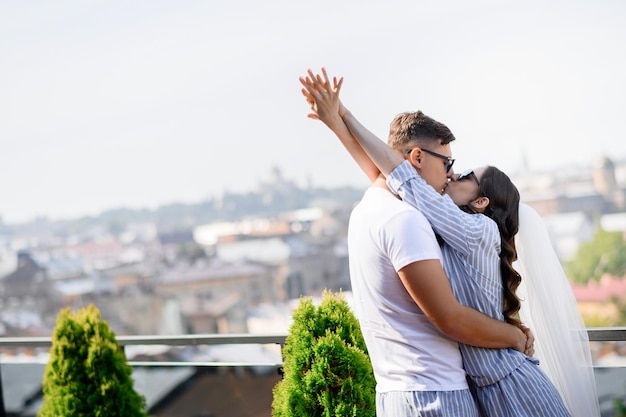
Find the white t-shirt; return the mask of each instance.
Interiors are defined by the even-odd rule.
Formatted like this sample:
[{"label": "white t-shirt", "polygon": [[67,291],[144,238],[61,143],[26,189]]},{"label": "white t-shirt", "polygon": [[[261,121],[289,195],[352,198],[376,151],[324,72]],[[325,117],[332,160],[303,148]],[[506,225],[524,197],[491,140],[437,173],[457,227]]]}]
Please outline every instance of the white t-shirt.
[{"label": "white t-shirt", "polygon": [[351,214],[348,235],[350,271],[355,313],[359,321],[376,377],[378,392],[399,391],[450,391],[468,388],[457,342],[440,333],[430,322],[412,299],[399,278],[397,271],[413,262],[431,259],[441,259],[441,251],[429,223],[419,211],[394,197],[390,192],[382,188],[370,187]]}]

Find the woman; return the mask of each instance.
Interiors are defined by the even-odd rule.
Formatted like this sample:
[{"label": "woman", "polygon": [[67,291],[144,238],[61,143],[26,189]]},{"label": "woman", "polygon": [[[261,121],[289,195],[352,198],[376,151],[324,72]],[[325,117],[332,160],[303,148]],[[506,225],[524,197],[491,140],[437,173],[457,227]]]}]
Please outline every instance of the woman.
[{"label": "woman", "polygon": [[[445,189],[446,196],[439,193],[419,176],[414,166],[417,158],[426,153],[443,159],[450,158],[419,146],[404,150],[407,156],[405,160],[366,129],[341,105],[338,95],[343,80],[335,81],[332,89],[326,73],[322,70],[324,79],[309,72],[309,77],[301,80],[305,88],[304,93],[315,112],[310,117],[319,118],[333,130],[361,167],[371,178],[372,160],[386,177],[389,187],[408,203],[419,209],[431,223],[433,229],[445,242],[442,248],[444,266],[459,301],[495,318],[515,324],[522,325],[517,316],[521,305],[516,293],[521,277],[512,265],[516,258],[515,236],[518,231],[519,193],[508,177],[495,167],[483,167],[458,175]],[[537,365],[537,361],[511,349],[484,349],[460,344],[466,371],[473,383],[478,401],[486,416],[569,416],[571,412],[580,412],[573,403],[569,413],[555,387]],[[588,406],[581,416],[599,415],[596,397],[587,400]],[[352,135],[345,133],[347,129],[335,129],[338,123],[345,123]],[[355,146],[355,140],[363,147]]]}]

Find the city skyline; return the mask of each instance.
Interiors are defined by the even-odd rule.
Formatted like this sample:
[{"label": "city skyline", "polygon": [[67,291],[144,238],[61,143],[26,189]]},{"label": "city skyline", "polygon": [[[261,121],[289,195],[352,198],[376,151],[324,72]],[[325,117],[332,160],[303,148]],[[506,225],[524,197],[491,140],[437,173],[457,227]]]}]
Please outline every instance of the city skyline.
[{"label": "city skyline", "polygon": [[368,182],[324,124],[305,118],[309,110],[300,93],[299,76],[325,65],[331,75],[345,75],[342,99],[362,122],[384,139],[391,119],[398,112],[420,109],[448,125],[457,137],[452,149],[459,169],[490,163],[514,174],[526,163],[533,169],[549,169],[570,165],[587,165],[604,155],[617,159],[626,156],[626,141],[621,140],[621,117],[626,107],[626,57],[621,53],[626,36],[626,5],[616,1],[529,3],[482,1],[466,4],[458,0],[429,4],[398,0],[309,4],[274,0],[262,4],[246,0],[225,3],[181,2],[60,1],[53,4],[38,0],[0,4],[1,51],[5,64],[0,69],[0,177],[3,185],[0,213],[5,222],[20,222],[43,216],[55,219],[92,215],[114,207],[151,208],[173,202],[193,203],[226,192],[254,191],[275,166],[299,185],[366,187]]}]

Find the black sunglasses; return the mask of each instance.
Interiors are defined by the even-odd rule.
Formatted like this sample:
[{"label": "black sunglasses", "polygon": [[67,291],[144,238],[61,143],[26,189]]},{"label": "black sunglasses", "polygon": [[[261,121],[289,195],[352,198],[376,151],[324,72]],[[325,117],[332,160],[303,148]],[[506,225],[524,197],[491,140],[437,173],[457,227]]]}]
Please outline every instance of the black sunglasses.
[{"label": "black sunglasses", "polygon": [[[447,163],[445,167],[446,168],[446,172],[449,172],[453,165],[455,161],[456,160],[452,158],[435,152],[427,149],[421,148],[420,148],[422,151],[427,153],[431,155],[444,160],[448,162]],[[407,151],[407,155],[411,153],[413,149],[411,149]]]},{"label": "black sunglasses", "polygon": [[469,178],[473,178],[477,185],[480,187],[480,183],[476,175],[472,169],[469,169],[460,174],[459,175],[456,180],[456,181],[460,181],[465,180]]}]

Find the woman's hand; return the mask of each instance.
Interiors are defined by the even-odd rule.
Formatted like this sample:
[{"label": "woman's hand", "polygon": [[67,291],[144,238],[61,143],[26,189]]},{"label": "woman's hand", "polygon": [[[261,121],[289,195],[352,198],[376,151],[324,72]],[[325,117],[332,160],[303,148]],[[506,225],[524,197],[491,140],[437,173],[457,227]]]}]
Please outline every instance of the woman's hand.
[{"label": "woman's hand", "polygon": [[526,344],[524,352],[527,356],[534,356],[534,343],[535,339],[534,335],[531,330],[527,327],[521,324],[520,329],[526,334],[527,338]]},{"label": "woman's hand", "polygon": [[299,80],[304,87],[301,91],[313,111],[306,116],[310,118],[320,120],[332,129],[338,123],[344,123],[341,119],[340,110],[346,111],[339,98],[339,94],[343,81],[343,76],[338,81],[337,77],[333,77],[332,87],[325,68],[321,68],[322,76],[316,75],[309,69],[307,77],[300,77]]}]

